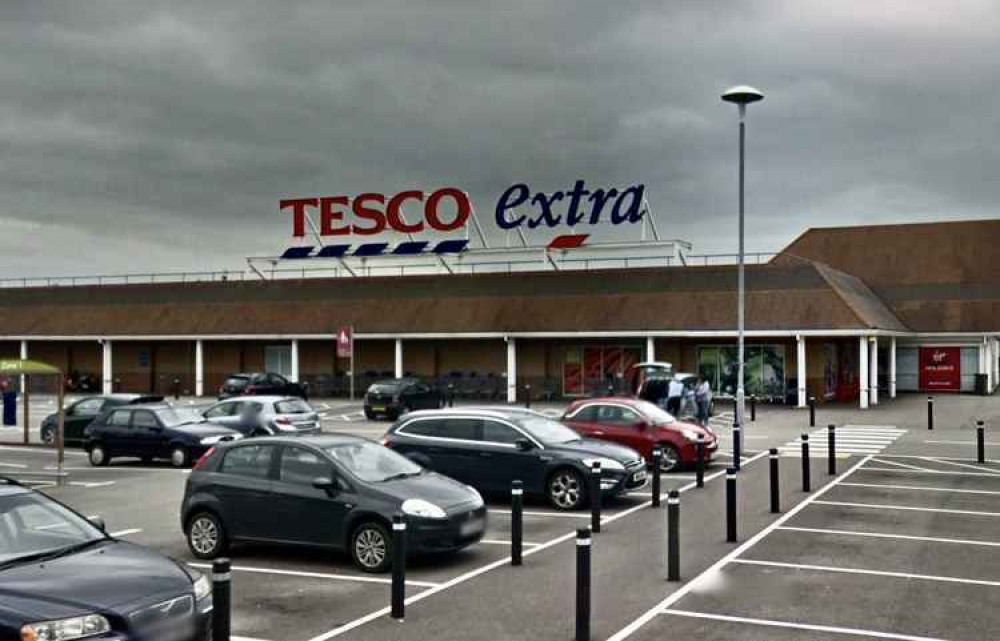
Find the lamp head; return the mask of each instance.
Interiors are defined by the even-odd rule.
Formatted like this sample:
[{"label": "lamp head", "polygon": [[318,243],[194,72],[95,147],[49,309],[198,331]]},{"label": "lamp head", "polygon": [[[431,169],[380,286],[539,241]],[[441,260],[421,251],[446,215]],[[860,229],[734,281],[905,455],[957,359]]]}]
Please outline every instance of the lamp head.
[{"label": "lamp head", "polygon": [[762,100],[765,95],[756,88],[744,85],[730,87],[723,93],[721,97],[723,101],[734,103],[742,106],[748,104]]}]

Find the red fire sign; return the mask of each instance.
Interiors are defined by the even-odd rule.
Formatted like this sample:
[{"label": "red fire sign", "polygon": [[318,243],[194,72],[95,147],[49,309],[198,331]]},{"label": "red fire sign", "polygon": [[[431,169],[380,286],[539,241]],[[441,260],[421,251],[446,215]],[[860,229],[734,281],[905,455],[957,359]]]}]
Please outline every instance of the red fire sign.
[{"label": "red fire sign", "polygon": [[337,356],[340,358],[351,358],[353,350],[353,328],[348,326],[346,327],[341,327],[338,331],[336,340],[337,346]]}]

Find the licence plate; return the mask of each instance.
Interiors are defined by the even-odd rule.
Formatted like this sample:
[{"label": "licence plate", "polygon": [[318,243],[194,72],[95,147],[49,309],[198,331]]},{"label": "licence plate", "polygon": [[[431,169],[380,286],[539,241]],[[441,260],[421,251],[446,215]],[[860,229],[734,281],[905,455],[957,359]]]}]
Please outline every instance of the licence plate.
[{"label": "licence plate", "polygon": [[632,479],[634,483],[640,483],[645,481],[647,477],[647,472],[644,470],[640,470],[632,474]]},{"label": "licence plate", "polygon": [[469,536],[483,531],[484,527],[484,520],[480,518],[474,518],[474,519],[461,524],[459,530],[461,536]]},{"label": "licence plate", "polygon": [[383,405],[373,405],[371,408],[373,412],[381,412],[385,411],[385,406]]}]

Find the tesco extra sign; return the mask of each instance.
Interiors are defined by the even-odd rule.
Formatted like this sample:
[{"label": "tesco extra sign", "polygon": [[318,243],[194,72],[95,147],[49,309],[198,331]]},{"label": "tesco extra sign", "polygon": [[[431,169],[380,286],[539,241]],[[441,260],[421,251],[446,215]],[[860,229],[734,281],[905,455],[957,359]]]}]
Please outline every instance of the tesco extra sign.
[{"label": "tesco extra sign", "polygon": [[[376,235],[389,230],[413,235],[424,231],[450,232],[465,228],[474,209],[467,192],[453,187],[444,187],[429,193],[416,190],[403,191],[391,196],[373,192],[363,193],[351,198],[344,195],[281,199],[278,209],[291,211],[294,237],[306,236],[306,218],[317,212],[319,216],[318,232],[323,236],[356,235]],[[613,225],[639,223],[644,215],[644,185],[636,184],[620,190],[615,188],[587,190],[584,180],[577,180],[571,190],[547,193],[533,191],[524,183],[515,184],[506,189],[497,200],[494,209],[494,219],[497,227],[505,231],[521,227],[555,229],[561,226],[596,225],[604,220]],[[422,215],[417,219],[404,217],[403,208],[407,203],[410,211],[422,208]]]}]

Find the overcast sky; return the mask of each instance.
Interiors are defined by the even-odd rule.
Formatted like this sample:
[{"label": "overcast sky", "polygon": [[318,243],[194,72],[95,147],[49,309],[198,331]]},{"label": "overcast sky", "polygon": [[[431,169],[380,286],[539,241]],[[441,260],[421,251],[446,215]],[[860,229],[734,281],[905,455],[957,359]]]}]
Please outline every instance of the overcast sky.
[{"label": "overcast sky", "polygon": [[279,2],[200,0],[193,2],[3,0],[0,18],[0,275],[92,274],[106,272],[243,267],[245,255],[275,254],[292,244],[290,215],[277,209],[281,197],[397,191],[451,185],[468,190],[486,226],[493,227],[493,207],[506,186],[522,181],[539,191],[566,190],[581,178],[591,187],[620,187],[643,182],[663,235],[691,240],[697,253],[736,251],[736,112],[718,96],[730,84],[759,86],[767,98],[750,109],[747,176],[748,250],[776,250],[808,226],[996,217],[1000,193],[996,144],[1000,130],[1000,2],[903,0],[711,0],[634,2],[522,0],[338,0]]}]

